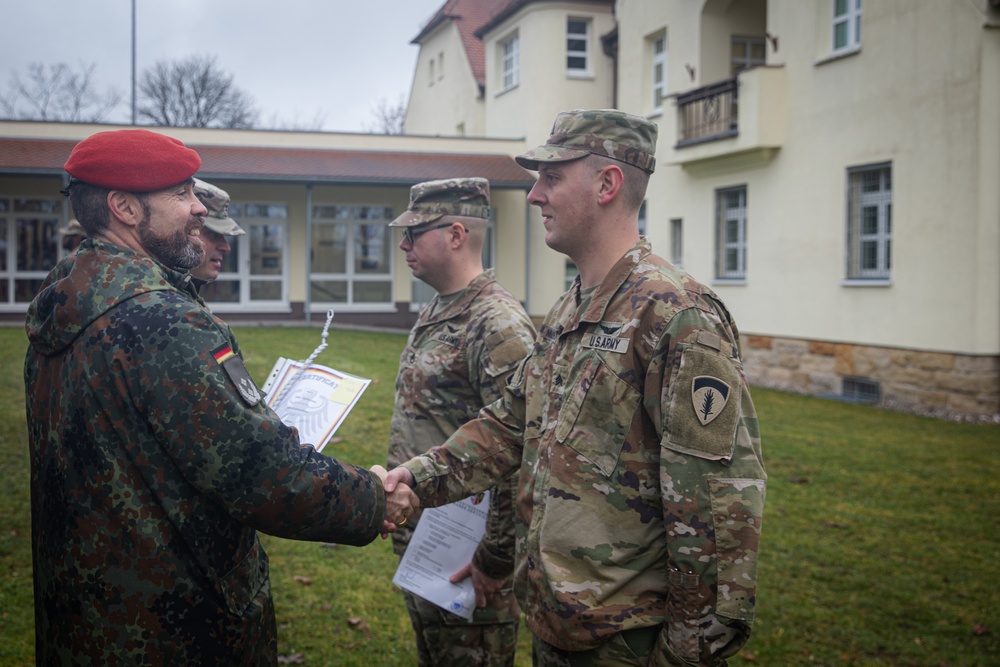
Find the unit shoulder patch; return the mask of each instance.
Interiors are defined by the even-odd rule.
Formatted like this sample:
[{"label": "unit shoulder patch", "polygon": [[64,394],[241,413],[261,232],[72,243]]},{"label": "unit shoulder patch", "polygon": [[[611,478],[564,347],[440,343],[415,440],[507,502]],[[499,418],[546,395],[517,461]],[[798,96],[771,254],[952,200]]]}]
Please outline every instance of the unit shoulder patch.
[{"label": "unit shoulder patch", "polygon": [[245,366],[242,359],[231,348],[229,344],[224,344],[212,352],[213,356],[218,364],[222,367],[244,401],[249,406],[253,406],[260,402],[262,395]]},{"label": "unit shoulder patch", "polygon": [[713,460],[729,459],[732,455],[737,427],[740,417],[740,374],[732,359],[712,348],[699,345],[682,344],[678,346],[680,354],[679,363],[673,374],[668,392],[669,400],[664,427],[664,445],[679,452]]},{"label": "unit shoulder patch", "polygon": [[691,397],[695,412],[702,426],[706,426],[721,414],[727,402],[731,392],[731,388],[726,382],[711,376],[695,376],[692,381],[692,390]]}]

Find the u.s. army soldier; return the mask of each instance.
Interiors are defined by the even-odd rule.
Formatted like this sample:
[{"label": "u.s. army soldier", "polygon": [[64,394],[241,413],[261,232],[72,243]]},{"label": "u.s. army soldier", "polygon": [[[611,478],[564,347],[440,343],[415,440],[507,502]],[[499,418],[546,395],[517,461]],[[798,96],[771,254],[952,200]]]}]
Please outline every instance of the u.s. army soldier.
[{"label": "u.s. army soldier", "polygon": [[[401,357],[390,434],[388,464],[391,468],[445,441],[459,426],[475,418],[481,408],[499,398],[509,376],[530,351],[535,331],[522,305],[497,282],[493,270],[483,271],[482,253],[490,211],[489,182],[483,178],[456,178],[420,183],[412,187],[408,209],[389,225],[403,228],[403,239],[399,244],[414,275],[434,288],[439,294],[422,308]],[[424,667],[448,666],[512,666],[516,649],[519,614],[512,588],[514,552],[513,478],[493,488],[486,532],[471,563],[454,580],[472,576],[478,603],[471,622],[405,591],[404,595],[416,637],[419,664]],[[402,556],[412,536],[418,514],[393,535],[394,549]]]},{"label": "u.s. army soldier", "polygon": [[32,543],[37,664],[42,665],[277,665],[276,626],[267,559],[256,530],[288,538],[363,545],[413,511],[406,494],[383,493],[384,469],[363,470],[317,453],[269,409],[242,361],[238,344],[228,327],[198,302],[187,271],[200,263],[205,253],[198,238],[206,210],[192,191],[192,176],[201,164],[197,153],[176,140],[145,129],[100,132],[77,144],[66,163],[72,207],[89,238],[49,273],[28,311],[26,325],[30,345],[24,365],[31,473]]},{"label": "u.s. army soldier", "polygon": [[533,638],[533,656],[537,665],[721,665],[747,641],[755,614],[757,557],[765,490],[758,424],[741,363],[739,333],[727,309],[713,292],[653,253],[647,240],[639,236],[637,218],[654,162],[657,129],[652,122],[613,109],[559,113],[547,143],[515,158],[522,166],[540,172],[528,201],[541,209],[547,244],[575,261],[580,276],[544,319],[530,356],[513,376],[501,400],[485,408],[478,419],[464,425],[444,444],[388,473],[387,490],[397,481],[410,482],[427,506],[472,494],[511,474],[518,476],[516,592]]},{"label": "u.s. army soldier", "polygon": [[199,238],[205,249],[205,256],[201,264],[190,271],[191,275],[201,284],[216,280],[219,276],[226,258],[232,249],[227,237],[236,237],[246,235],[245,231],[229,214],[230,196],[226,191],[211,183],[195,178],[193,184],[193,191],[208,212],[202,218],[204,227]]}]

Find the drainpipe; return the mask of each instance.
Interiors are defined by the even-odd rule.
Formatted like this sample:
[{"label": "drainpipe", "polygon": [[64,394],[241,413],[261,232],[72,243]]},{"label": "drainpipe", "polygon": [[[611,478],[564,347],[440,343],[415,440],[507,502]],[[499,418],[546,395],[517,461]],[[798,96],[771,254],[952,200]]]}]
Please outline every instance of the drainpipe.
[{"label": "drainpipe", "polygon": [[307,183],[306,202],[307,207],[306,216],[306,253],[305,310],[305,319],[307,326],[311,323],[311,284],[312,258],[313,250],[311,246],[312,218],[312,183]]},{"label": "drainpipe", "polygon": [[612,108],[618,108],[617,102],[618,98],[618,63],[617,59],[618,49],[618,29],[616,24],[615,28],[601,36],[602,52],[612,60],[612,75],[613,79],[612,96]]},{"label": "drainpipe", "polygon": [[531,205],[527,200],[527,194],[525,200],[525,294],[525,309],[530,317],[531,313],[530,304],[530,278],[531,272],[530,268],[531,256],[530,227]]}]

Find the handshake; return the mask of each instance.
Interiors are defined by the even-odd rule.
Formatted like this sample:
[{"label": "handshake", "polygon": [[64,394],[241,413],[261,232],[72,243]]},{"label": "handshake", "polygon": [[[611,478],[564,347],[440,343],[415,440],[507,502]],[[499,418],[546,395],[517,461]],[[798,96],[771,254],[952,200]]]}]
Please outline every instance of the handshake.
[{"label": "handshake", "polygon": [[389,533],[396,531],[398,527],[405,525],[407,520],[420,506],[419,499],[411,488],[416,483],[411,472],[405,468],[399,466],[388,473],[384,467],[376,465],[369,469],[371,473],[379,477],[385,490],[386,496],[386,514],[381,531],[381,535],[384,540]]}]

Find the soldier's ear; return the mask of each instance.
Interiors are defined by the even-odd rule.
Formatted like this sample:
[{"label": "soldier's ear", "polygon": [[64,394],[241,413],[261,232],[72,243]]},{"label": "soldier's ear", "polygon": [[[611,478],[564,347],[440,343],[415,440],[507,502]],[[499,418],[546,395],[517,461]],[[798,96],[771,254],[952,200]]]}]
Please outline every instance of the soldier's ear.
[{"label": "soldier's ear", "polygon": [[616,165],[607,165],[597,174],[598,182],[598,201],[601,205],[605,205],[611,202],[621,190],[624,182],[624,175],[621,169]]},{"label": "soldier's ear", "polygon": [[108,207],[111,218],[129,226],[136,226],[143,219],[143,209],[138,199],[134,194],[121,191],[112,190],[108,193],[107,200]]}]

